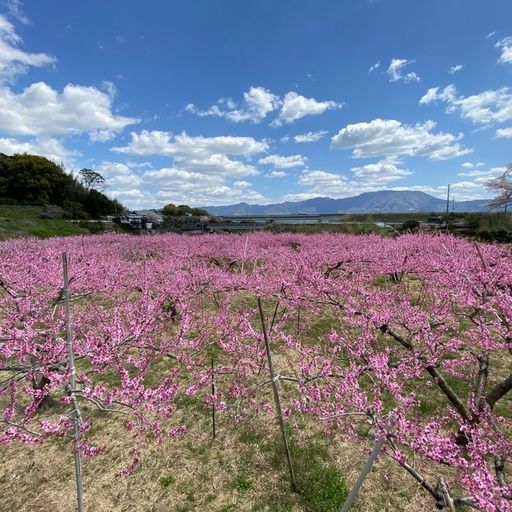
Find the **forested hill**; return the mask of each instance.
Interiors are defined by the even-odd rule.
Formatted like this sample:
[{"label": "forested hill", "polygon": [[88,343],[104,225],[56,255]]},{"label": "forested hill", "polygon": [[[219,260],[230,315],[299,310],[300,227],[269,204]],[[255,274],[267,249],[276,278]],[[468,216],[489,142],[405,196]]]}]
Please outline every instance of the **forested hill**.
[{"label": "forested hill", "polygon": [[63,209],[72,218],[97,218],[110,213],[124,211],[123,206],[115,200],[111,200],[107,196],[93,188],[87,188],[74,177],[66,172],[63,168],[44,157],[26,154],[21,154],[10,156],[0,153],[0,204],[43,205],[55,205]]}]

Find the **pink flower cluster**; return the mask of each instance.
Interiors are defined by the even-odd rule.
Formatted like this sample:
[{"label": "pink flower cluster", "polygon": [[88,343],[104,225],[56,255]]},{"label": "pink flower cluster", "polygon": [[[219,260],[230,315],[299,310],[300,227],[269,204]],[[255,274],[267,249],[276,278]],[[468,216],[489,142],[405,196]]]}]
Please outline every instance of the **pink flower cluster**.
[{"label": "pink flower cluster", "polygon": [[[71,422],[42,422],[37,412],[49,400],[69,401],[60,253],[67,251],[70,262],[75,357],[78,369],[78,397],[107,410],[123,408],[132,415],[125,425],[133,432],[164,439],[185,433],[185,425],[168,426],[178,397],[197,401],[231,419],[271,412],[268,367],[255,297],[262,297],[285,410],[291,425],[295,414],[307,414],[324,423],[326,432],[366,438],[387,436],[386,453],[400,464],[442,506],[447,506],[439,487],[422,476],[422,467],[439,468],[439,476],[445,476],[449,489],[465,489],[454,501],[488,511],[511,511],[512,491],[508,481],[512,456],[510,409],[512,334],[512,253],[508,248],[477,244],[447,236],[406,235],[392,240],[375,236],[271,234],[256,233],[247,237],[210,235],[200,237],[104,235],[84,238],[9,241],[0,243],[0,397],[5,405],[0,417],[0,442],[36,442],[71,429]],[[120,472],[127,475],[140,464],[138,451],[131,466]],[[83,432],[83,453],[93,455],[97,449],[89,448]],[[442,468],[453,467],[457,476],[446,478]],[[409,463],[415,453],[421,464],[413,468]]]}]

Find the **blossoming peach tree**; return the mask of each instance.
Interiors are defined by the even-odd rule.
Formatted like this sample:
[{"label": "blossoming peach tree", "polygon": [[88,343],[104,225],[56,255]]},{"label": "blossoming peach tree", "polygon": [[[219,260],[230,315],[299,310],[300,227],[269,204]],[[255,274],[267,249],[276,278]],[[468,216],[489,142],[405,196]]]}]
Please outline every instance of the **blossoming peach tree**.
[{"label": "blossoming peach tree", "polygon": [[[312,416],[330,436],[351,437],[370,446],[378,438],[386,439],[381,456],[394,459],[441,509],[463,506],[490,511],[512,511],[512,489],[508,481],[512,456],[510,391],[512,387],[512,255],[508,248],[476,244],[446,236],[406,235],[392,240],[373,236],[271,234],[255,233],[248,237],[222,236],[185,237],[174,235],[147,238],[116,235],[69,239],[8,241],[0,244],[0,443],[42,443],[51,436],[65,436],[72,428],[69,415],[48,414],[69,403],[71,394],[100,408],[126,414],[125,425],[131,432],[162,440],[184,432],[187,427],[171,421],[177,396],[195,395],[228,422],[273,411],[268,392],[269,374],[257,300],[264,304],[270,349],[277,355],[275,380],[290,383],[281,390],[284,414],[293,427],[294,418]],[[69,255],[74,354],[77,368],[77,389],[69,390],[69,367],[66,352],[61,260],[63,250]],[[103,448],[89,445],[87,432],[91,419],[83,418],[78,449],[88,456]],[[133,465],[120,473],[134,471],[139,455],[135,452]]]}]

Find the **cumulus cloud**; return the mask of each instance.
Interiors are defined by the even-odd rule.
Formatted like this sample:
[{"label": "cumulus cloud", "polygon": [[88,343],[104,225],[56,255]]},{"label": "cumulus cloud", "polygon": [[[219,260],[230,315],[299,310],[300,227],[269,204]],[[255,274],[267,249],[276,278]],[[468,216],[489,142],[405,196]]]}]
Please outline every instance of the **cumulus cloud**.
[{"label": "cumulus cloud", "polygon": [[137,156],[154,155],[170,156],[173,160],[172,165],[166,168],[146,170],[142,175],[144,186],[160,190],[155,195],[156,200],[197,205],[216,205],[243,200],[262,201],[266,198],[252,189],[252,185],[243,178],[259,174],[258,170],[249,160],[256,154],[266,152],[269,143],[249,137],[222,136],[216,137],[190,136],[185,133],[174,135],[168,132],[156,131],[143,131],[139,133],[132,133],[130,142],[127,146],[112,148],[115,152]]},{"label": "cumulus cloud", "polygon": [[318,197],[340,198],[353,196],[365,192],[380,190],[392,182],[405,178],[413,173],[404,167],[397,157],[388,157],[383,160],[368,164],[364,166],[351,168],[352,177],[348,177],[337,172],[329,172],[324,170],[304,169],[300,175],[297,184],[304,187],[311,187],[305,192],[288,194],[280,199],[287,201],[295,201]]},{"label": "cumulus cloud", "polygon": [[37,82],[25,88],[19,95],[7,88],[0,88],[0,130],[11,135],[23,135],[44,136],[89,133],[92,139],[105,140],[120,132],[127,126],[139,122],[134,118],[116,115],[112,112],[112,100],[111,96],[94,87],[87,87],[69,84],[60,92],[42,82]]},{"label": "cumulus cloud", "polygon": [[279,171],[273,170],[265,175],[266,177],[273,178],[279,178],[286,177],[288,174],[284,171]]},{"label": "cumulus cloud", "polygon": [[156,186],[158,190],[155,195],[158,200],[164,203],[169,202],[203,206],[233,203],[242,201],[259,202],[265,201],[265,197],[252,189],[252,185],[244,180],[227,181],[223,177],[216,175],[210,175],[198,172],[171,167],[158,170],[148,171],[144,174],[144,181]]},{"label": "cumulus cloud", "polygon": [[242,106],[238,108],[231,98],[220,98],[216,104],[205,110],[201,110],[193,104],[188,104],[185,108],[185,110],[200,117],[212,116],[223,117],[235,122],[250,121],[254,123],[259,123],[271,112],[278,108],[280,102],[279,97],[262,87],[251,87],[248,92],[244,92]]},{"label": "cumulus cloud", "polygon": [[225,118],[235,122],[250,121],[254,123],[259,123],[271,112],[280,109],[279,116],[270,125],[279,126],[285,123],[292,123],[297,120],[308,115],[319,115],[330,109],[341,108],[342,104],[331,101],[318,101],[313,98],[307,98],[294,92],[288,92],[282,99],[263,87],[251,87],[248,92],[244,92],[242,104],[239,108],[231,98],[222,98],[214,105],[203,111],[192,103],[185,106],[185,110],[200,117],[212,116]]},{"label": "cumulus cloud", "polygon": [[285,123],[289,124],[306,116],[323,114],[325,111],[329,110],[342,108],[343,104],[332,101],[318,101],[313,98],[307,98],[292,91],[287,93],[284,97],[279,115],[277,119],[273,121],[272,126],[279,126]]},{"label": "cumulus cloud", "polygon": [[507,127],[509,128],[505,128],[496,130],[496,137],[499,138],[512,138],[512,127]]},{"label": "cumulus cloud", "polygon": [[298,180],[298,185],[310,188],[304,192],[286,194],[280,199],[284,201],[298,201],[305,200],[317,197],[324,197],[337,198],[348,197],[359,194],[363,192],[372,191],[379,188],[366,183],[362,183],[356,180],[351,180],[341,174],[322,170],[317,170],[307,169],[302,172]]},{"label": "cumulus cloud", "polygon": [[380,61],[376,62],[376,63],[369,67],[368,72],[371,73],[379,68],[381,63]]},{"label": "cumulus cloud", "polygon": [[232,155],[247,158],[253,155],[267,151],[269,144],[265,141],[259,141],[251,137],[221,136],[216,137],[190,136],[184,132],[175,136],[171,132],[143,130],[141,133],[131,132],[131,142],[125,147],[113,147],[112,151],[126,154],[142,156],[147,155],[160,155],[174,157],[175,161],[182,162],[206,162],[221,156]]},{"label": "cumulus cloud", "polygon": [[502,39],[496,43],[495,47],[501,51],[501,54],[498,60],[498,63],[506,64],[504,63],[512,64],[512,36],[509,36]]},{"label": "cumulus cloud", "polygon": [[442,160],[452,158],[469,153],[471,150],[463,148],[458,142],[463,136],[446,133],[431,133],[437,124],[431,120],[421,124],[407,125],[395,120],[375,119],[369,122],[350,124],[343,128],[331,140],[333,149],[353,149],[352,157],[357,158],[406,155],[404,156],[425,156],[434,160]]},{"label": "cumulus cloud", "polygon": [[119,189],[127,188],[130,189],[142,185],[143,183],[142,177],[136,172],[133,169],[130,165],[123,163],[107,161],[103,161],[95,170],[101,174],[105,178],[106,184],[108,188]]},{"label": "cumulus cloud", "polygon": [[[21,37],[16,33],[14,25],[4,16],[0,14],[0,82],[10,81],[17,75],[24,73],[30,67],[42,67],[53,63],[57,60],[53,56],[43,53],[30,53],[18,48],[22,42]],[[15,6],[16,2],[10,5]]]},{"label": "cumulus cloud", "polygon": [[195,206],[214,205],[243,201],[264,202],[266,198],[254,190],[250,182],[236,177],[232,179],[222,175],[193,170],[189,170],[173,166],[157,169],[145,169],[147,162],[142,165],[131,162],[125,163],[106,161],[94,168],[106,178],[107,191],[109,195],[118,199],[131,209],[151,208],[171,202],[177,204],[187,204]]},{"label": "cumulus cloud", "polygon": [[383,160],[360,167],[355,167],[351,169],[355,177],[365,182],[369,182],[375,185],[378,184],[384,184],[401,179],[414,173],[407,168],[402,168],[402,163],[396,158],[390,157]]},{"label": "cumulus cloud", "polygon": [[458,64],[457,65],[451,66],[449,70],[449,73],[453,75],[454,74],[462,70],[464,65]]},{"label": "cumulus cloud", "polygon": [[[451,198],[457,201],[461,201],[481,199],[488,195],[483,185],[475,183],[471,181],[460,181],[462,182],[451,183],[450,194]],[[394,187],[390,190],[410,190],[421,191],[432,195],[436,197],[445,198],[446,196],[446,186],[437,186],[415,185],[417,186],[399,187]]]},{"label": "cumulus cloud", "polygon": [[509,86],[494,90],[487,90],[475,95],[467,96],[458,95],[454,85],[449,85],[443,89],[437,87],[429,89],[420,100],[420,104],[429,104],[435,102],[443,102],[447,104],[447,112],[450,113],[458,112],[461,118],[468,119],[474,123],[488,124],[498,122],[504,122],[512,120],[512,90]]},{"label": "cumulus cloud", "polygon": [[124,188],[120,189],[108,189],[108,195],[120,201],[124,205],[133,210],[149,208],[153,208],[160,202],[153,193],[136,188],[127,189]]},{"label": "cumulus cloud", "polygon": [[484,163],[482,162],[473,163],[471,162],[465,162],[460,166],[464,169],[472,169],[484,166]]},{"label": "cumulus cloud", "polygon": [[72,167],[75,161],[75,157],[81,156],[78,151],[67,149],[59,139],[48,137],[41,137],[27,141],[23,141],[13,138],[0,138],[0,152],[8,155],[28,153],[43,156],[59,164],[63,163],[65,167]]},{"label": "cumulus cloud", "polygon": [[269,156],[259,159],[259,164],[271,165],[276,168],[282,169],[298,167],[301,167],[305,165],[307,158],[301,155],[279,156],[281,155],[269,155]]},{"label": "cumulus cloud", "polygon": [[406,83],[409,82],[420,82],[420,77],[414,72],[404,73],[405,67],[415,62],[414,60],[401,59],[397,58],[393,58],[390,62],[389,66],[386,72],[389,77],[389,81],[392,82],[402,81]]},{"label": "cumulus cloud", "polygon": [[297,143],[305,143],[316,142],[322,139],[328,132],[324,130],[319,130],[321,131],[311,132],[311,131],[304,134],[299,134],[293,137],[294,141]]},{"label": "cumulus cloud", "polygon": [[459,176],[472,177],[476,183],[480,183],[481,184],[491,178],[498,176],[506,171],[506,167],[494,167],[487,170],[478,169],[466,170],[462,172],[458,173]]}]

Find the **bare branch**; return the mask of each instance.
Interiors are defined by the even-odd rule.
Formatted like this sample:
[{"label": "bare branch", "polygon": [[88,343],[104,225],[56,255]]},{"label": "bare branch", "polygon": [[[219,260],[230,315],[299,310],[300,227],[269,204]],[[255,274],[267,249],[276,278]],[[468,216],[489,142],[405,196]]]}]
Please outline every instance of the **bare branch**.
[{"label": "bare branch", "polygon": [[[438,386],[462,417],[465,421],[469,419],[469,415],[465,405],[464,405],[462,401],[435,366],[426,364],[425,369],[434,380]],[[387,334],[397,341],[405,348],[410,351],[415,351],[412,343],[390,329],[387,325],[384,325],[379,328],[383,333]],[[423,362],[427,360],[424,356],[418,355],[418,359]]]},{"label": "bare branch", "polygon": [[496,385],[486,396],[486,400],[490,408],[492,409],[498,400],[499,400],[509,392],[512,388],[512,373],[505,379]]}]

